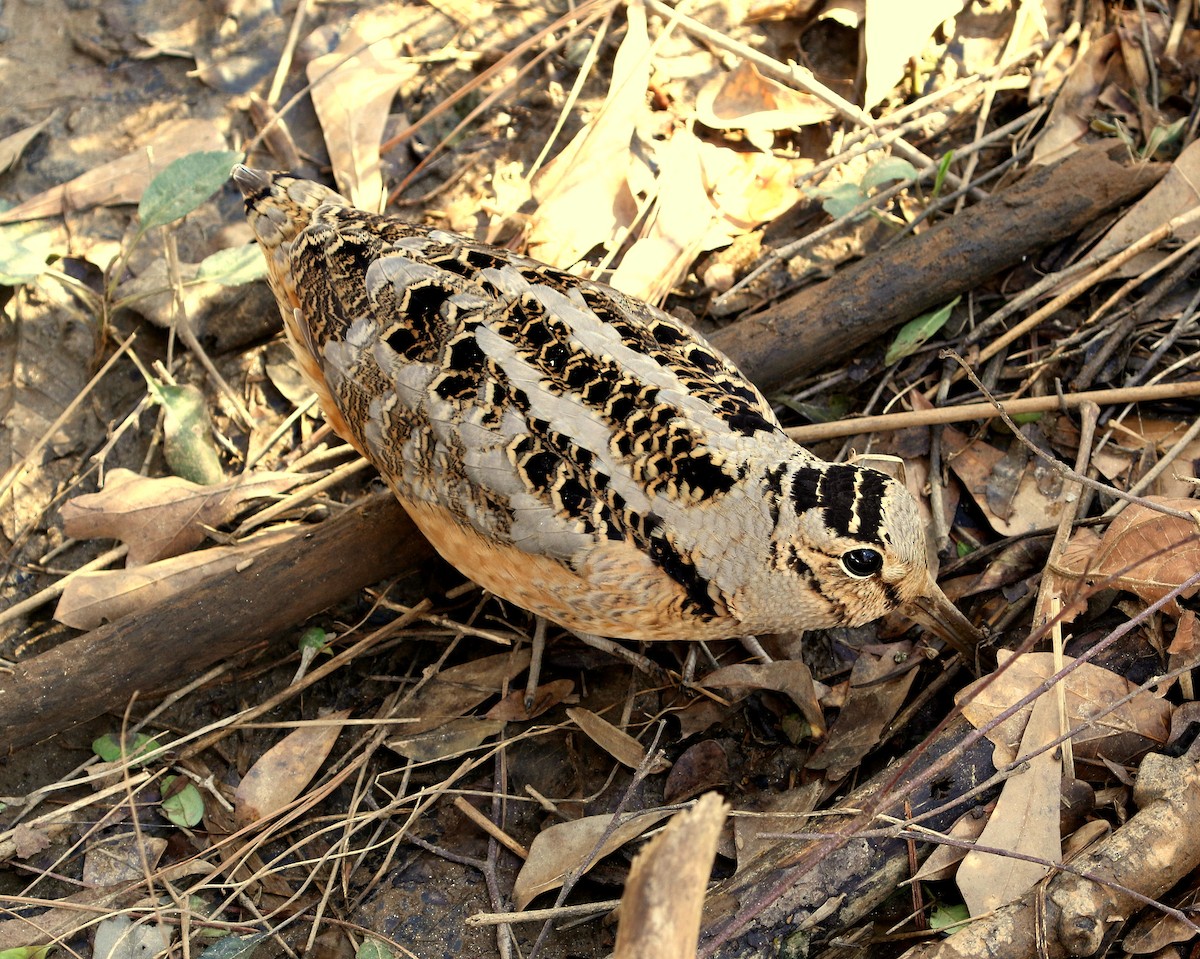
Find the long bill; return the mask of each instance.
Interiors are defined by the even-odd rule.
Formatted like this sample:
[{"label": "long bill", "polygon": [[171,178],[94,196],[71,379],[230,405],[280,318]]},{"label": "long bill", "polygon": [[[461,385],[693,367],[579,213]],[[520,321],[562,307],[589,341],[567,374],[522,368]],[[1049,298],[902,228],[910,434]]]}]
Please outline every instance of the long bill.
[{"label": "long bill", "polygon": [[968,663],[974,663],[976,647],[985,637],[949,599],[931,577],[925,594],[909,602],[902,608],[905,615],[950,644],[965,657]]}]

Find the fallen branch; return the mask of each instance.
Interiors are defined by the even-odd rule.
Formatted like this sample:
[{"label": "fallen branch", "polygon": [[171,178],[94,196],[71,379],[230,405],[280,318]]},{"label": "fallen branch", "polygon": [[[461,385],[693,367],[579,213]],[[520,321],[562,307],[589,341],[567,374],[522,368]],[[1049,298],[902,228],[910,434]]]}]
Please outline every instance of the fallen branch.
[{"label": "fallen branch", "polygon": [[1164,164],[1126,163],[1127,149],[1102,143],[1084,147],[1055,166],[1036,169],[1008,189],[948,219],[928,231],[887,248],[837,272],[831,279],[814,285],[763,312],[725,327],[710,338],[758,385],[769,392],[798,377],[834,364],[888,332],[892,327],[975,288],[1039,250],[1092,226],[1105,214],[1143,194],[1167,172]]},{"label": "fallen branch", "polygon": [[265,552],[246,569],[212,577],[167,602],[94,630],[16,665],[10,674],[0,676],[0,754],[37,742],[126,703],[135,692],[147,693],[173,686],[215,662],[277,635],[365,586],[416,567],[433,552],[390,493],[375,496]]}]

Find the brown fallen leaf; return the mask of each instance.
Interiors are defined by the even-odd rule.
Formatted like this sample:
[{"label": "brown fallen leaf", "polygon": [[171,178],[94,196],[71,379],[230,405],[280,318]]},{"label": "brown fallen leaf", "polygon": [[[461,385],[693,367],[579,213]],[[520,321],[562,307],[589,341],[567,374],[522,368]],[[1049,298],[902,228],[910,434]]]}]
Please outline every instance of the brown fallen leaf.
[{"label": "brown fallen leaf", "polygon": [[55,113],[53,112],[43,120],[0,139],[0,172],[4,172],[13,168],[28,145],[54,118]]},{"label": "brown fallen leaf", "polygon": [[1015,536],[1052,526],[1063,508],[1062,496],[1051,498],[1040,490],[1033,470],[1024,464],[1009,484],[1001,484],[1001,466],[1010,462],[1003,451],[981,440],[971,440],[964,432],[948,427],[943,431],[943,447],[952,469],[995,531],[1003,536]]},{"label": "brown fallen leaf", "polygon": [[[762,74],[750,61],[742,60],[736,68],[709,81],[696,96],[696,119],[706,126],[719,130],[743,129],[756,145],[764,142],[761,135],[823,122],[837,115],[834,108],[814,95],[796,90]],[[770,149],[774,142],[767,140],[764,149]]]},{"label": "brown fallen leaf", "polygon": [[806,768],[826,770],[828,778],[833,781],[839,780],[858,767],[864,756],[879,744],[879,737],[885,727],[895,716],[905,701],[917,673],[912,664],[913,643],[899,642],[861,653],[852,668],[847,698],[822,744],[806,764]]},{"label": "brown fallen leaf", "polygon": [[[1025,760],[1005,783],[992,814],[978,839],[978,844],[1037,858],[1042,862],[971,850],[963,860],[956,875],[956,882],[973,917],[979,916],[1019,897],[1041,880],[1062,857],[1059,821],[1062,763],[1054,750],[1046,750]],[[1059,729],[1057,704],[1052,696],[1042,696],[1035,703],[1020,744],[1020,757],[1031,754],[1057,737]]]},{"label": "brown fallen leaf", "polygon": [[366,10],[356,13],[334,50],[309,62],[305,72],[312,87],[311,96],[329,154],[338,189],[358,208],[382,212],[385,196],[379,151],[393,98],[402,85],[420,74],[421,65],[399,55],[405,36],[396,34],[394,17],[386,7],[378,11]]},{"label": "brown fallen leaf", "polygon": [[525,691],[521,689],[514,690],[505,697],[485,714],[485,718],[509,721],[522,721],[534,718],[572,697],[576,688],[572,680],[562,679],[539,685],[535,691],[532,706],[527,709],[525,705]]},{"label": "brown fallen leaf", "polygon": [[401,704],[393,713],[394,718],[416,720],[403,727],[405,741],[417,734],[433,729],[467,714],[482,702],[500,693],[514,678],[528,667],[530,659],[529,648],[479,658],[445,669],[431,677],[412,698]]},{"label": "brown fallen leaf", "polygon": [[[1097,256],[1109,257],[1125,249],[1138,239],[1170,220],[1191,210],[1200,199],[1200,145],[1193,139],[1173,162],[1165,177],[1121,217],[1100,240],[1094,251]],[[1135,257],[1123,264],[1115,276],[1137,276],[1167,255],[1167,250],[1153,250]],[[1181,227],[1175,234],[1180,243],[1189,240],[1200,232],[1200,224],[1192,223]],[[1105,40],[1115,45],[1115,38]]]},{"label": "brown fallen leaf", "polygon": [[675,804],[685,801],[701,793],[729,784],[731,780],[728,758],[720,743],[715,740],[705,740],[690,747],[674,762],[663,789],[663,798],[666,803]]},{"label": "brown fallen leaf", "polygon": [[196,119],[175,119],[156,127],[154,134],[127,155],[92,169],[65,184],[52,188],[0,214],[0,223],[55,216],[67,210],[81,210],[93,207],[137,203],[152,179],[173,161],[191,153],[226,149],[224,139],[214,121]]},{"label": "brown fallen leaf", "polygon": [[512,895],[517,909],[524,909],[536,896],[561,886],[566,876],[583,864],[584,874],[598,861],[639,836],[670,815],[666,809],[622,815],[616,828],[609,831],[614,819],[613,815],[598,815],[553,825],[539,833],[530,846],[529,857],[523,865],[514,883]]},{"label": "brown fallen leaf", "polygon": [[[953,878],[957,867],[970,850],[957,845],[939,844],[921,865],[910,881],[915,882],[922,881],[929,882],[946,880]],[[989,815],[994,808],[993,803],[983,807],[972,809],[960,816],[953,824],[947,834],[949,838],[964,842],[977,840],[987,824]]]},{"label": "brown fallen leaf", "polygon": [[773,835],[803,832],[810,827],[810,816],[823,796],[827,784],[822,779],[815,779],[805,784],[768,797],[745,808],[740,808],[733,820],[738,873],[743,873],[752,862],[768,850],[776,847],[780,840]]},{"label": "brown fallen leaf", "polygon": [[593,247],[611,241],[618,231],[630,227],[637,215],[637,204],[629,184],[631,168],[642,161],[636,160],[631,147],[639,118],[647,113],[646,91],[650,76],[650,46],[644,7],[633,1],[627,5],[627,30],[614,59],[608,96],[598,112],[559,154],[544,166],[534,179],[533,189],[538,206],[530,221],[528,244],[531,255],[552,265],[566,267],[576,262]]},{"label": "brown fallen leaf", "polygon": [[637,297],[659,303],[682,279],[698,254],[723,246],[791,208],[803,195],[796,184],[812,163],[807,160],[787,160],[768,153],[744,152],[701,141],[686,130],[679,130],[668,140],[654,145],[655,166],[671,173],[657,178],[658,199],[646,234],[632,243],[609,280],[614,287]]},{"label": "brown fallen leaf", "polygon": [[765,664],[737,664],[720,668],[706,675],[698,684],[707,689],[762,689],[785,693],[796,704],[812,729],[814,737],[819,738],[825,731],[824,719],[819,700],[829,690],[824,684],[816,683],[807,667],[798,660],[783,660]]},{"label": "brown fallen leaf", "polygon": [[[632,769],[637,769],[646,759],[645,749],[637,740],[593,712],[581,707],[566,709],[567,715],[587,736],[619,762]],[[671,765],[661,760],[652,767],[651,772],[661,772]]]},{"label": "brown fallen leaf", "polygon": [[1078,149],[1078,144],[1090,130],[1089,121],[1098,108],[1098,100],[1107,78],[1110,60],[1119,55],[1119,42],[1114,32],[1094,39],[1071,66],[1055,98],[1044,130],[1034,147],[1033,163],[1044,165],[1061,159]]},{"label": "brown fallen leaf", "polygon": [[[1140,504],[1131,504],[1113,520],[1101,541],[1099,552],[1087,567],[1071,569],[1094,583],[1102,581],[1134,594],[1148,604],[1158,600],[1200,570],[1200,533],[1195,519],[1191,521],[1161,513]],[[1200,505],[1193,499],[1147,497],[1153,501],[1182,511],[1196,511]],[[1177,601],[1173,600],[1162,609],[1169,616],[1178,617],[1182,611]],[[1182,594],[1185,599],[1195,595],[1200,587],[1194,587]]]},{"label": "brown fallen leaf", "polygon": [[386,742],[389,748],[415,762],[430,762],[458,755],[476,748],[489,738],[502,732],[506,724],[503,720],[475,717],[461,717],[410,737],[393,739]]},{"label": "brown fallen leaf", "polygon": [[276,544],[293,537],[306,535],[302,529],[276,530],[247,539],[236,546],[205,549],[129,569],[81,573],[69,578],[55,610],[55,619],[76,629],[90,630],[155,604],[164,602],[208,578],[237,569],[253,562],[254,557]]},{"label": "brown fallen leaf", "polygon": [[332,749],[344,725],[339,721],[348,717],[351,710],[341,710],[322,717],[320,722],[295,729],[260,757],[247,772],[235,792],[234,805],[235,822],[240,826],[256,823],[282,810],[298,796],[316,774]]},{"label": "brown fallen leaf", "polygon": [[74,497],[63,505],[61,512],[66,534],[77,539],[108,538],[120,540],[129,546],[128,566],[135,567],[187,552],[202,543],[208,534],[206,527],[218,527],[233,519],[251,499],[278,495],[311,478],[284,472],[246,473],[214,486],[204,486],[176,477],[145,477],[125,469],[115,469],[109,473],[101,492]]},{"label": "brown fallen leaf", "polygon": [[[1145,751],[1167,741],[1172,707],[1144,689],[1114,709],[1109,708],[1135,690],[1137,686],[1114,672],[1089,663],[1076,666],[1063,680],[1068,724],[1073,731],[1073,750],[1079,758],[1105,758],[1118,763],[1131,762]],[[1027,653],[1015,658],[1003,650],[997,657],[1003,670],[997,678],[985,677],[961,690],[955,698],[967,720],[978,728],[1039,687],[1056,671],[1052,653]],[[1013,764],[1033,707],[1027,706],[986,734],[995,747],[994,762],[998,769]]]},{"label": "brown fallen leaf", "polygon": [[54,900],[55,905],[41,912],[35,917],[19,917],[0,921],[0,953],[10,950],[24,950],[35,944],[69,940],[80,930],[94,925],[96,915],[118,912],[129,907],[145,895],[143,879],[134,882],[122,883],[117,886],[83,890]]},{"label": "brown fallen leaf", "polygon": [[633,861],[620,907],[614,959],[692,959],[696,956],[702,907],[718,841],[729,807],[716,793],[708,793],[692,807],[675,815],[662,832],[649,841]]}]

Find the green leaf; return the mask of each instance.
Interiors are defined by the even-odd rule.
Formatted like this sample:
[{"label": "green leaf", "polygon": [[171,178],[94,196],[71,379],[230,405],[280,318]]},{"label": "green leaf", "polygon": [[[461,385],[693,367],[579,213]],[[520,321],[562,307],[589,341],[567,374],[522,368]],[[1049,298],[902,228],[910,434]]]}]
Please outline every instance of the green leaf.
[{"label": "green leaf", "polygon": [[969,920],[970,916],[966,904],[950,905],[941,904],[934,908],[931,914],[929,922],[931,930],[937,931]]},{"label": "green leaf", "polygon": [[[47,269],[47,261],[51,254],[58,229],[57,223],[49,218],[4,224],[0,225],[0,285],[17,286],[31,281]],[[11,209],[11,204],[0,202],[0,210]]]},{"label": "green leaf", "polygon": [[329,640],[329,634],[323,629],[319,627],[313,627],[306,630],[299,639],[299,647],[301,651],[310,650],[317,652],[323,651],[327,649]]},{"label": "green leaf", "polygon": [[232,247],[217,252],[204,259],[199,265],[196,278],[229,286],[237,286],[262,278],[266,275],[266,262],[257,243],[251,243],[240,246]]},{"label": "green leaf", "polygon": [[[106,762],[115,762],[121,759],[121,743],[117,736],[110,734],[106,734],[93,741],[92,746],[93,752]],[[131,744],[126,742],[126,755],[132,759],[137,759],[159,748],[157,741],[152,737],[143,733],[138,733]]]},{"label": "green leaf", "polygon": [[868,192],[885,183],[904,180],[916,179],[918,174],[914,166],[907,160],[895,156],[885,158],[871,165],[864,176],[862,182],[863,192]]},{"label": "green leaf", "polygon": [[163,815],[171,822],[180,827],[189,828],[196,826],[201,821],[204,811],[203,799],[195,785],[188,781],[175,792],[174,786],[181,777],[170,775],[163,778],[161,787],[164,798],[160,805]]},{"label": "green leaf", "polygon": [[914,352],[942,328],[950,316],[953,309],[961,300],[960,295],[942,308],[915,318],[902,327],[893,343],[889,348],[885,357],[885,364],[890,365]]},{"label": "green leaf", "polygon": [[822,205],[825,210],[832,218],[837,219],[847,215],[865,201],[866,196],[858,184],[850,183],[843,183],[833,187],[821,187],[812,191],[814,195],[822,199]]},{"label": "green leaf", "polygon": [[0,950],[0,959],[44,959],[55,946],[53,945],[41,945],[39,946],[29,946]]},{"label": "green leaf", "polygon": [[939,162],[934,184],[932,190],[932,198],[939,196],[950,167],[955,155],[954,151],[950,149],[942,158]]},{"label": "green leaf", "polygon": [[396,959],[397,953],[391,949],[385,944],[376,940],[368,939],[363,942],[356,951],[355,959]]},{"label": "green leaf", "polygon": [[1030,412],[1028,413],[1021,413],[1011,414],[1011,418],[1016,424],[1021,425],[1040,421],[1046,415],[1041,412]]},{"label": "green leaf", "polygon": [[164,423],[164,455],[173,473],[180,477],[202,485],[215,485],[225,478],[212,436],[211,424],[203,395],[194,385],[178,385],[156,384],[156,397],[166,412]]},{"label": "green leaf", "polygon": [[1168,125],[1159,124],[1152,129],[1147,137],[1146,143],[1139,155],[1144,159],[1154,158],[1157,153],[1166,146],[1175,145],[1182,136],[1186,127],[1188,118],[1183,117]]},{"label": "green leaf", "polygon": [[832,422],[843,419],[851,410],[850,396],[842,393],[830,393],[818,402],[801,401],[788,396],[773,396],[772,400],[781,404],[806,418],[809,422],[816,423]]},{"label": "green leaf", "polygon": [[249,959],[261,943],[268,938],[268,933],[261,933],[245,937],[227,936],[200,953],[198,959]]},{"label": "green leaf", "polygon": [[159,226],[175,221],[198,207],[222,187],[229,177],[231,167],[242,158],[242,154],[234,151],[206,151],[186,155],[172,162],[154,178],[143,193],[138,209],[142,233]]}]

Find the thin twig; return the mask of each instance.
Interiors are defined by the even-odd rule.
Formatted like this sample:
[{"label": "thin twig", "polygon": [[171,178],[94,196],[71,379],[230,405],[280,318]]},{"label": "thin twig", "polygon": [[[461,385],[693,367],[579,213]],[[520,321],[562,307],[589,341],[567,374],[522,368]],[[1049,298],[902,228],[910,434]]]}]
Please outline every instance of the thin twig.
[{"label": "thin twig", "polygon": [[1011,416],[1068,409],[1092,402],[1100,406],[1168,400],[1200,396],[1200,380],[1157,385],[1090,391],[1059,396],[1045,396],[917,410],[842,420],[788,428],[785,432],[798,443],[810,443],[869,432],[880,432],[990,418],[1007,414]]},{"label": "thin twig", "polygon": [[991,400],[1003,420],[1017,439],[1065,480],[1071,480],[1089,488],[1195,524],[1200,527],[1200,511],[1184,512],[1124,491],[1076,472],[1029,441],[998,401],[994,400],[963,358],[952,350],[944,349],[939,355],[956,361],[973,384]]}]

